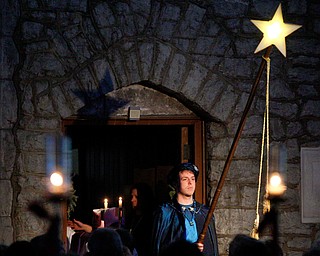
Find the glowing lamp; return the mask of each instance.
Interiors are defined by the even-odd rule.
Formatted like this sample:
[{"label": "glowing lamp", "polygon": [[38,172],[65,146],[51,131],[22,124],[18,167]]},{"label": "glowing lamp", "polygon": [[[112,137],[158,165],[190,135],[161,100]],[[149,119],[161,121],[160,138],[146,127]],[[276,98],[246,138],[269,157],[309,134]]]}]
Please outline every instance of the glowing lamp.
[{"label": "glowing lamp", "polygon": [[286,188],[286,187],[283,182],[283,180],[279,172],[273,172],[270,178],[268,186],[268,192],[270,196],[280,196],[285,192]]},{"label": "glowing lamp", "polygon": [[48,189],[51,194],[63,194],[67,192],[68,191],[68,187],[64,179],[64,178],[63,174],[59,171],[55,171],[50,175],[49,180]]},{"label": "glowing lamp", "polygon": [[71,143],[70,139],[67,137],[58,137],[51,135],[46,138],[46,158],[47,188],[49,193],[48,196],[53,199],[64,198],[68,197],[70,195],[71,191],[70,175],[69,172],[71,169],[72,158]]},{"label": "glowing lamp", "polygon": [[268,46],[275,45],[282,54],[286,57],[286,50],[285,37],[301,27],[301,25],[288,24],[283,22],[283,19],[281,5],[280,3],[272,19],[268,21],[254,20],[250,20],[254,25],[259,28],[260,31],[263,32],[263,39],[261,40],[254,53],[256,53],[268,47]]},{"label": "glowing lamp", "polygon": [[50,181],[52,185],[57,187],[62,186],[63,182],[63,178],[61,174],[62,173],[56,172],[54,172],[50,177]]}]

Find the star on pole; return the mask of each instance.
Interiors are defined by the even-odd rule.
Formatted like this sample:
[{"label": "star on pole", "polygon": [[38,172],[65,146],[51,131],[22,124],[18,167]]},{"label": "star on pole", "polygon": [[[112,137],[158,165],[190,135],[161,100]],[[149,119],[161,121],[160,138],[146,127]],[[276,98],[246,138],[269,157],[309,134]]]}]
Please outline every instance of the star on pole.
[{"label": "star on pole", "polygon": [[283,22],[283,19],[281,5],[280,3],[272,19],[268,21],[254,20],[250,20],[254,25],[259,28],[260,31],[263,32],[263,39],[261,40],[254,53],[256,53],[266,48],[271,45],[275,45],[282,54],[286,57],[286,50],[285,37],[292,33],[301,27],[301,25],[288,24]]}]

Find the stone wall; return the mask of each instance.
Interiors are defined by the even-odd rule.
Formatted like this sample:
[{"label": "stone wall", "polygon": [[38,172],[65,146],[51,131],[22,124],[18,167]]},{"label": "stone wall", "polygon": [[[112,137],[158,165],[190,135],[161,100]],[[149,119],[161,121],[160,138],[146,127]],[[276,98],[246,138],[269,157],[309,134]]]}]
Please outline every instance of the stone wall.
[{"label": "stone wall", "polygon": [[[208,175],[208,199],[212,198],[256,75],[263,53],[252,53],[263,36],[249,19],[270,20],[278,5],[278,1],[190,1],[84,1],[80,0],[52,1],[6,1],[1,2],[2,22],[1,36],[0,143],[0,239],[1,243],[8,244],[15,240],[28,239],[46,230],[46,223],[34,217],[25,208],[30,199],[37,198],[44,192],[45,138],[49,133],[61,134],[61,119],[82,114],[98,115],[100,107],[97,103],[105,94],[132,84],[141,84],[166,93],[184,103],[193,110],[206,118],[206,135]],[[320,27],[320,3],[315,0],[293,0],[282,2],[284,22],[304,25],[287,38],[287,55],[285,59],[275,47],[271,55],[270,100],[270,126],[271,140],[286,144],[288,160],[286,201],[280,205],[280,241],[285,255],[296,256],[308,249],[319,234],[319,224],[302,224],[300,215],[300,150],[301,146],[320,147],[320,91],[319,87]],[[249,234],[254,221],[263,116],[265,105],[265,76],[264,74],[251,108],[215,213],[221,255],[227,255],[228,244],[236,233]]]}]

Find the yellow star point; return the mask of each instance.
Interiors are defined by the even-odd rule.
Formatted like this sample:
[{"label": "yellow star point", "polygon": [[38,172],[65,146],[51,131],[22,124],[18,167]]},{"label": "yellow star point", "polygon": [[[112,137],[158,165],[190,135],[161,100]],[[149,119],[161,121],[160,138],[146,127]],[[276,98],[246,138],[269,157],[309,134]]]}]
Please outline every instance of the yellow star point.
[{"label": "yellow star point", "polygon": [[301,27],[301,25],[287,24],[283,22],[283,19],[281,5],[280,3],[272,19],[268,21],[254,20],[250,20],[254,25],[259,28],[260,31],[263,32],[263,39],[261,40],[254,53],[256,53],[266,48],[271,45],[275,45],[282,54],[286,57],[286,50],[285,37],[292,33]]}]

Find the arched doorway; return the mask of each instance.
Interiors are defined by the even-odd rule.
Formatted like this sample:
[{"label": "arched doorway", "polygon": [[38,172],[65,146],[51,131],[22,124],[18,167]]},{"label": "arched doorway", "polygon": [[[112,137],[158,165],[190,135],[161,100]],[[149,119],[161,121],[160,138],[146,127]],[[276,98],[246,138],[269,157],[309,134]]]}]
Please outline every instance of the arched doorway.
[{"label": "arched doorway", "polygon": [[[205,183],[204,146],[204,125],[202,120],[196,116],[188,109],[173,98],[152,89],[136,85],[108,94],[106,99],[112,99],[112,102],[127,102],[127,104],[117,109],[104,119],[80,118],[79,117],[64,119],[63,124],[64,133],[72,139],[72,145],[75,158],[74,173],[75,177],[74,186],[79,197],[76,210],[78,219],[89,222],[92,215],[92,209],[103,207],[103,199],[108,198],[111,206],[117,206],[117,197],[122,196],[126,198],[130,185],[139,181],[146,182],[152,186],[158,203],[166,199],[168,195],[166,180],[167,173],[175,164],[188,161],[193,162],[200,168],[200,174],[197,184],[196,199],[201,202],[206,203]],[[134,121],[128,119],[128,107],[138,107],[141,111],[141,116]],[[106,101],[106,106],[111,106]]]}]

